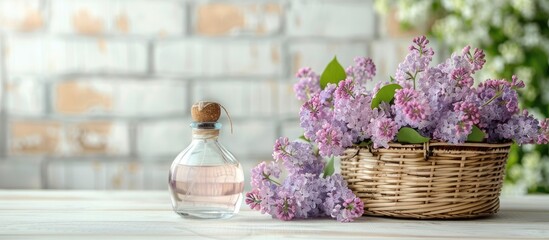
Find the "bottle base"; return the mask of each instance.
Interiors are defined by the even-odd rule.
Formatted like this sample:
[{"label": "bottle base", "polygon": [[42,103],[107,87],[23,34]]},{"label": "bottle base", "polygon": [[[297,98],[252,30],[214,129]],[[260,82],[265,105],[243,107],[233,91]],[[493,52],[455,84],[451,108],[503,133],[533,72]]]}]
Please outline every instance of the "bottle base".
[{"label": "bottle base", "polygon": [[233,217],[236,213],[231,211],[231,212],[224,210],[208,209],[200,210],[195,209],[188,211],[180,210],[176,211],[177,214],[184,218],[195,219],[227,219]]}]

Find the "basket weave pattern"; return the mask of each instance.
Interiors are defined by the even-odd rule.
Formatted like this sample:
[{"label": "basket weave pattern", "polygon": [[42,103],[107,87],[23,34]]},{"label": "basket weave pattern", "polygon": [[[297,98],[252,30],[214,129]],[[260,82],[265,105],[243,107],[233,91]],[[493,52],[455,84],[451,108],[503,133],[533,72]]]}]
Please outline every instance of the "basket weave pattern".
[{"label": "basket weave pattern", "polygon": [[391,143],[389,148],[372,149],[365,147],[355,147],[347,149],[341,159],[341,167],[342,175],[356,195],[362,199],[365,205],[365,215],[398,217],[403,218],[436,219],[471,218],[491,215],[497,212],[499,208],[499,197],[504,175],[505,165],[511,143],[499,144],[469,143],[454,145],[443,143],[410,144],[406,145],[395,143]]}]

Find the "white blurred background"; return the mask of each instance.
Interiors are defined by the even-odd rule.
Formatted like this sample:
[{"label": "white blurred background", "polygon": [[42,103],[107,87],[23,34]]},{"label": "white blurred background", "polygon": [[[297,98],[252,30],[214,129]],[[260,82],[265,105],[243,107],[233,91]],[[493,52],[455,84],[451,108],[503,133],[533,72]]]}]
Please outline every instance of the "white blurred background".
[{"label": "white blurred background", "polygon": [[271,159],[272,144],[279,135],[295,138],[301,135],[298,115],[300,103],[295,100],[292,87],[296,70],[303,66],[310,66],[319,74],[335,54],[345,67],[358,55],[371,57],[377,65],[377,80],[386,80],[406,53],[410,40],[422,32],[400,30],[393,13],[383,16],[376,15],[373,2],[357,0],[308,1],[272,0],[265,1],[137,0],[0,0],[0,75],[1,79],[0,154],[0,188],[57,189],[167,189],[168,167],[175,156],[190,143],[189,108],[197,100],[214,100],[224,105],[233,117],[235,133],[230,136],[227,119],[223,120],[225,127],[220,141],[240,159],[247,174],[257,162]]}]

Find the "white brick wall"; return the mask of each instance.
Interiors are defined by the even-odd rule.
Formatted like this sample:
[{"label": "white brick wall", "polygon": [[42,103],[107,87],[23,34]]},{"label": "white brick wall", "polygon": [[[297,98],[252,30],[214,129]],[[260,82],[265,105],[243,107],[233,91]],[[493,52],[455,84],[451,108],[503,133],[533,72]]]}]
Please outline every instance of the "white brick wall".
[{"label": "white brick wall", "polygon": [[[163,115],[181,115],[185,114],[188,107],[186,87],[187,83],[183,81],[159,79],[116,79],[93,78],[89,79],[81,79],[64,81],[55,84],[52,94],[51,102],[53,103],[52,109],[62,114],[131,116],[136,117],[147,117]],[[79,101],[68,102],[75,95],[80,95]]]},{"label": "white brick wall", "polygon": [[14,77],[16,78],[11,78],[6,87],[6,109],[9,114],[20,115],[42,116],[45,112],[46,107],[45,98],[45,93],[44,82],[35,77]]},{"label": "white brick wall", "polygon": [[375,15],[373,7],[373,1],[347,1],[305,0],[292,1],[288,12],[286,22],[289,36],[321,36],[341,38],[372,38],[375,33]]},{"label": "white brick wall", "polygon": [[14,159],[0,159],[0,189],[7,189],[26,188],[37,189],[42,187],[41,171],[41,167],[42,161],[40,158],[16,158]]},{"label": "white brick wall", "polygon": [[204,99],[220,102],[228,111],[231,116],[236,118],[245,117],[270,117],[276,115],[276,103],[272,100],[276,98],[277,90],[277,81],[271,80],[234,80],[207,81],[197,80],[193,85],[193,98],[194,102]]},{"label": "white brick wall", "polygon": [[[145,179],[146,171],[144,166],[141,162],[129,161],[126,159],[112,159],[111,161],[91,160],[83,160],[70,159],[70,161],[54,161],[49,163],[47,168],[48,178],[46,179],[47,187],[55,189],[100,189],[105,190],[128,189],[132,190],[145,188]],[[165,172],[169,171],[165,168]],[[164,183],[167,185],[167,181]]]},{"label": "white brick wall", "polygon": [[162,37],[178,35],[182,35],[184,32],[185,19],[184,2],[175,0],[154,1],[146,0],[95,0],[91,1],[73,0],[52,0],[51,5],[51,31],[55,33],[67,34],[102,35],[114,34],[127,35],[140,35],[150,37]]},{"label": "white brick wall", "polygon": [[294,77],[298,69],[306,66],[310,67],[319,75],[322,73],[326,65],[332,60],[334,56],[337,56],[339,62],[345,67],[346,67],[354,63],[353,60],[355,56],[368,56],[368,45],[365,41],[349,42],[317,41],[297,41],[299,42],[290,43],[289,48],[289,54],[291,59],[292,67],[291,77]]},{"label": "white brick wall", "polygon": [[260,159],[269,158],[271,155],[274,142],[276,139],[276,125],[273,121],[267,120],[250,120],[246,119],[237,122],[233,122],[234,131],[232,135],[230,132],[230,123],[226,120],[222,120],[223,128],[220,135],[219,141],[239,159],[247,159],[251,158]]},{"label": "white brick wall", "polygon": [[[233,119],[234,133],[230,135],[230,123],[223,113],[220,140],[242,163],[247,179],[251,168],[259,162],[271,159],[272,146],[276,138],[283,136],[293,139],[303,134],[299,124],[299,110],[302,104],[294,97],[295,70],[310,65],[319,75],[335,54],[344,66],[351,64],[356,55],[371,56],[378,67],[378,79],[386,79],[404,55],[412,37],[408,32],[400,33],[391,19],[381,19],[373,13],[373,1],[347,0],[280,0],[258,1],[209,0],[0,0],[0,41],[1,45],[0,64],[0,106],[6,114],[0,114],[0,121],[6,130],[0,136],[0,188],[121,189],[167,189],[167,172],[174,157],[191,143],[189,106],[197,100],[215,100],[225,106]],[[397,36],[405,39],[392,39]]]},{"label": "white brick wall", "polygon": [[283,3],[269,2],[264,3],[260,2],[244,2],[238,3],[216,2],[197,2],[190,11],[193,13],[193,20],[192,29],[195,34],[206,36],[258,36],[277,34],[281,28]]},{"label": "white brick wall", "polygon": [[21,31],[25,32],[41,30],[44,25],[44,19],[45,17],[42,5],[43,1],[37,0],[4,0],[0,2],[0,14],[1,18],[0,25],[0,29],[12,31]]},{"label": "white brick wall", "polygon": [[220,76],[224,77],[229,76],[280,75],[282,70],[282,56],[280,43],[273,41],[239,41],[234,40],[218,41],[192,39],[180,41],[162,41],[155,45],[155,71],[160,74],[178,74],[194,76]]},{"label": "white brick wall", "polygon": [[8,37],[6,43],[6,66],[11,75],[22,74],[35,74],[41,76],[45,74],[88,73],[145,73],[147,70],[147,55],[146,42],[137,40],[132,41],[115,39],[111,40],[107,40],[102,38],[65,38],[45,36],[39,37],[31,35],[19,35]]},{"label": "white brick wall", "polygon": [[98,155],[111,155],[115,156],[128,155],[130,150],[128,127],[126,123],[118,121],[112,122],[98,120],[92,121],[74,121],[62,122],[51,120],[17,120],[8,121],[8,150],[7,154],[15,156],[75,156]]},{"label": "white brick wall", "polygon": [[182,119],[157,121],[152,121],[140,123],[137,129],[137,154],[144,156],[168,156],[172,161],[176,155],[187,147],[191,141],[191,129],[189,125],[191,121],[190,117]]}]

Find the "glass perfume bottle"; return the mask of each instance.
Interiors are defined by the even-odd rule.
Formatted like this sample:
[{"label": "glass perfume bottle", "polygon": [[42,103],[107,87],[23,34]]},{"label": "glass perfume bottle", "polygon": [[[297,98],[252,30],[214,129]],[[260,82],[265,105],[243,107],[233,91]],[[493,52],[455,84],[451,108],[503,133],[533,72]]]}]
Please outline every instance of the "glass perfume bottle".
[{"label": "glass perfume bottle", "polygon": [[244,181],[244,175],[241,165],[235,158],[218,140],[219,131],[222,125],[218,121],[222,106],[213,102],[197,102],[192,108],[193,123],[191,123],[192,133],[192,143],[177,156],[172,164],[169,175],[169,187],[171,195],[173,210],[180,215],[187,218],[229,218],[238,213],[241,204]]}]

